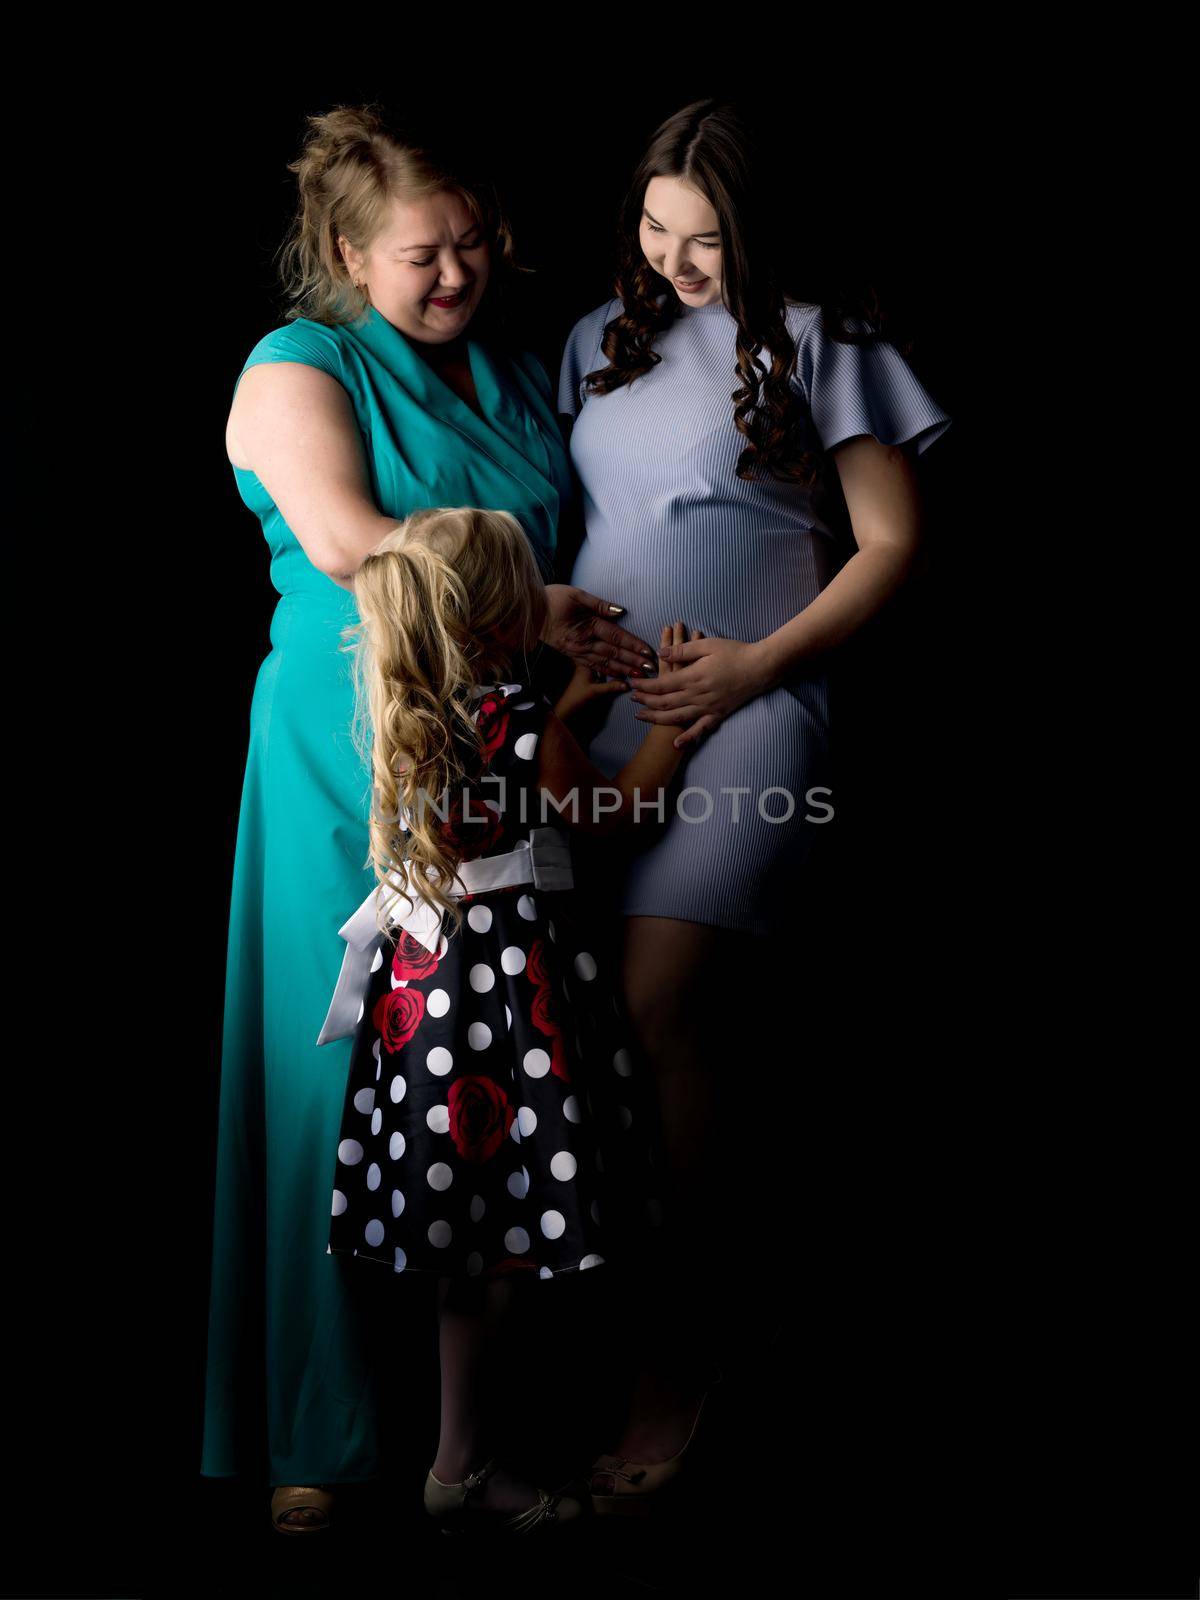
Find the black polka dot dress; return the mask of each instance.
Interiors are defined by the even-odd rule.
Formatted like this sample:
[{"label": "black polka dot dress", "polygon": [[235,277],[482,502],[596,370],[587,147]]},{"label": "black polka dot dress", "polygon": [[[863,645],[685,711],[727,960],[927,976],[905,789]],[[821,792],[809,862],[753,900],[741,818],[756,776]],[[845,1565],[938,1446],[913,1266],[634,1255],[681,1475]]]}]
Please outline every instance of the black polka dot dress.
[{"label": "black polka dot dress", "polygon": [[[446,915],[436,954],[406,932],[386,940],[378,953],[354,1041],[333,1172],[329,1250],[404,1271],[482,1277],[513,1273],[548,1278],[647,1250],[665,1221],[659,1178],[666,1171],[655,1097],[644,1065],[636,1058],[617,987],[613,930],[593,920],[576,889],[542,890],[527,882],[464,896],[461,930]],[[469,860],[529,847],[530,830],[558,822],[552,808],[542,815],[536,778],[539,735],[551,706],[545,696],[520,684],[479,686],[487,775],[506,779],[502,787],[480,777],[479,793],[449,807],[448,822]]]}]

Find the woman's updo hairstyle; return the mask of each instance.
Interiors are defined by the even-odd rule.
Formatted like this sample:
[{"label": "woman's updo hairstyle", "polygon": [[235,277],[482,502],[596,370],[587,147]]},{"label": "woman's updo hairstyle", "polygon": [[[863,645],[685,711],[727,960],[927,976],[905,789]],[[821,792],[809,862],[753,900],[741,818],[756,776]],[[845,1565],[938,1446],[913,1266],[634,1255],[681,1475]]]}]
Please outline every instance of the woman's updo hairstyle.
[{"label": "woman's updo hairstyle", "polygon": [[378,104],[339,107],[307,118],[308,129],[300,156],[287,167],[298,179],[297,211],[279,252],[279,271],[288,303],[286,320],[302,317],[329,325],[358,321],[369,310],[369,295],[355,286],[338,247],[339,234],[364,253],[386,224],[388,211],[393,201],[415,202],[439,192],[458,195],[489,240],[491,261],[487,291],[471,325],[476,337],[488,329],[501,334],[513,276],[526,270],[516,262],[510,226],[491,180],[478,169],[467,152],[451,149],[443,139],[436,151],[397,126]]}]

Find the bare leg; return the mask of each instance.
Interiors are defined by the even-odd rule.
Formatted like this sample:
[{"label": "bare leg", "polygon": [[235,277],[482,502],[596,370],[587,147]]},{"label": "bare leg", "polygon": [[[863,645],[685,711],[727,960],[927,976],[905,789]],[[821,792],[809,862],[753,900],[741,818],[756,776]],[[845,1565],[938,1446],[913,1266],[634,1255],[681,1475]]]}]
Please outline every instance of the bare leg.
[{"label": "bare leg", "polygon": [[[483,1464],[496,1451],[495,1430],[488,1396],[494,1392],[491,1357],[499,1328],[517,1290],[514,1285],[503,1280],[480,1281],[442,1277],[438,1283],[440,1368],[441,1372],[441,1421],[438,1452],[431,1471],[442,1483],[456,1483]],[[495,1511],[515,1512],[538,1503],[537,1487],[502,1467],[489,1478],[474,1502]]]},{"label": "bare leg", "polygon": [[612,1453],[643,1461],[665,1460],[685,1443],[720,1345],[719,1315],[723,1299],[722,1275],[729,1270],[722,1242],[729,1228],[712,1162],[714,1126],[722,1077],[728,1077],[733,1046],[720,997],[730,970],[744,971],[747,935],[676,919],[652,917],[625,918],[623,980],[627,1011],[639,1051],[657,1086],[671,1182],[666,1196],[671,1216],[663,1253],[646,1272],[633,1272],[626,1278],[642,1328],[641,1361],[623,1434]]}]

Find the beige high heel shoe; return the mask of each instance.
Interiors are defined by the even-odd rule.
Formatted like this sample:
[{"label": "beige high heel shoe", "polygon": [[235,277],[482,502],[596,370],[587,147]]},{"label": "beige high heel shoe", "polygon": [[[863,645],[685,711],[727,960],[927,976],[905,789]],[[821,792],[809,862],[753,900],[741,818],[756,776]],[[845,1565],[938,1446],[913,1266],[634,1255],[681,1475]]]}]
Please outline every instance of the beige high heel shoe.
[{"label": "beige high heel shoe", "polygon": [[499,1464],[496,1458],[491,1458],[483,1466],[456,1483],[443,1483],[429,1469],[424,1490],[425,1511],[439,1522],[441,1532],[446,1534],[489,1535],[526,1534],[550,1529],[578,1518],[583,1512],[583,1503],[572,1497],[538,1488],[539,1503],[516,1513],[510,1514],[468,1505],[468,1496],[480,1489]]},{"label": "beige high heel shoe", "polygon": [[[602,1454],[593,1462],[588,1481],[593,1509],[596,1515],[644,1515],[663,1502],[672,1486],[677,1485],[689,1450],[701,1433],[701,1421],[711,1391],[724,1375],[718,1370],[702,1395],[688,1438],[678,1452],[665,1461],[652,1463],[635,1462],[612,1454]],[[595,1485],[597,1478],[611,1478],[612,1490],[597,1491]]]},{"label": "beige high heel shoe", "polygon": [[[271,1499],[271,1514],[272,1524],[280,1533],[306,1535],[329,1528],[333,1497],[328,1486],[279,1486],[274,1489]],[[297,1523],[282,1520],[287,1512],[302,1508],[311,1509],[319,1513],[320,1520],[315,1522]]]}]

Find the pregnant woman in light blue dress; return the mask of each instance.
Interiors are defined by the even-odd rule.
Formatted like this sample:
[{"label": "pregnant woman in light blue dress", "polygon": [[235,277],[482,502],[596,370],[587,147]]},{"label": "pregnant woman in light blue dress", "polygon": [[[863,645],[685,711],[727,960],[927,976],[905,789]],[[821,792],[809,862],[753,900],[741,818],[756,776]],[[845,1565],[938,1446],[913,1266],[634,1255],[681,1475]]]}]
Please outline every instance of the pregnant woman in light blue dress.
[{"label": "pregnant woman in light blue dress", "polygon": [[[765,251],[755,207],[788,200],[756,190],[753,143],[735,110],[707,100],[681,110],[657,131],[631,185],[623,221],[616,295],[581,318],[566,341],[558,397],[582,494],[586,533],[571,580],[623,603],[631,632],[656,639],[664,622],[683,620],[695,637],[670,652],[678,670],[604,703],[605,721],[589,744],[590,759],[611,775],[629,759],[647,719],[677,725],[692,754],[651,846],[597,876],[618,879],[614,908],[624,915],[624,989],[636,1033],[657,1074],[676,1187],[691,1227],[677,1242],[675,1273],[636,1290],[627,1327],[638,1328],[642,1359],[628,1421],[592,1477],[598,1511],[658,1489],[678,1470],[720,1348],[707,1334],[751,1234],[769,1235],[775,1219],[758,1211],[757,1146],[779,1075],[801,1052],[807,995],[788,997],[792,1025],[780,1031],[780,998],[755,980],[768,971],[766,940],[796,949],[824,932],[807,921],[806,871],[833,802],[824,654],[859,629],[902,583],[919,540],[920,506],[912,463],[951,424],[892,343],[827,326],[821,306],[786,297],[777,265]],[[837,473],[858,549],[838,571],[818,489]]]}]

